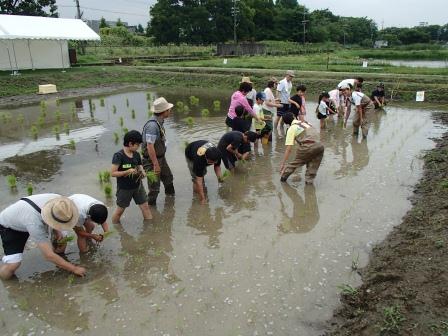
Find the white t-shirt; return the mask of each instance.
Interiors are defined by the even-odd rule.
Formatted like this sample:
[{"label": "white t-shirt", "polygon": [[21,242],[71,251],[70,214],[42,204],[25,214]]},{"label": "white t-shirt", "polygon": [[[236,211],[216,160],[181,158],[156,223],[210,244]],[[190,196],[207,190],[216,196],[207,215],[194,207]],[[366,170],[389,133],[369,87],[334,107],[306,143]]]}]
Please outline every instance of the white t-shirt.
[{"label": "white t-shirt", "polygon": [[[88,213],[91,206],[95,204],[103,204],[103,203],[88,195],[82,194],[74,194],[68,197],[68,198],[72,200],[74,202],[78,209],[79,213],[79,219],[76,225],[77,226],[82,228],[84,223],[88,217]],[[103,223],[98,223],[101,224]]]},{"label": "white t-shirt", "polygon": [[334,89],[329,92],[330,99],[337,105],[335,106],[339,106],[340,95],[340,91],[338,89]]},{"label": "white t-shirt", "polygon": [[273,106],[269,106],[265,103],[268,101],[271,103],[275,103],[275,97],[271,89],[272,88],[266,87],[268,88],[265,88],[264,92],[266,96],[265,102],[263,103],[262,108],[272,112],[273,115],[276,115],[277,109],[277,107]]},{"label": "white t-shirt", "polygon": [[[41,214],[35,210],[32,206],[25,201],[20,200],[4,209],[0,214],[0,224],[7,228],[22,232],[28,232],[31,239],[38,243],[49,241],[51,228],[43,222]],[[34,202],[41,209],[48,201],[61,196],[57,194],[48,193],[46,194],[39,194],[28,196],[27,198]]]},{"label": "white t-shirt", "polygon": [[286,78],[284,78],[279,82],[277,87],[277,91],[280,92],[280,99],[282,104],[290,104],[289,102],[290,94],[292,87],[292,82],[288,82]]},{"label": "white t-shirt", "polygon": [[346,79],[342,81],[338,84],[337,88],[341,88],[343,85],[347,85],[348,84],[352,86],[353,89],[355,86],[355,79]]},{"label": "white t-shirt", "polygon": [[322,99],[318,107],[319,114],[323,115],[327,115],[327,105]]},{"label": "white t-shirt", "polygon": [[356,107],[361,105],[361,101],[364,96],[366,96],[361,92],[355,91],[353,92],[352,93],[352,101]]},{"label": "white t-shirt", "polygon": [[246,96],[246,98],[252,100],[254,103],[256,99],[256,97],[257,91],[255,89],[251,89],[253,90],[249,92]]}]

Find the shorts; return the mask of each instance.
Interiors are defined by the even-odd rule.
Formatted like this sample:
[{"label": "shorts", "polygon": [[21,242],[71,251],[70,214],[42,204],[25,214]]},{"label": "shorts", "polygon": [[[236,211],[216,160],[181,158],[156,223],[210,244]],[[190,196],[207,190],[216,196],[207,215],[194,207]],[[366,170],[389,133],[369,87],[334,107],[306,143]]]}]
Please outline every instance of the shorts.
[{"label": "shorts", "polygon": [[[198,177],[195,173],[193,169],[194,162],[190,160],[186,157],[187,165],[189,169],[190,174],[193,182],[195,181],[196,177]],[[207,172],[207,167],[205,167],[203,172],[202,173],[202,177],[206,177],[205,176]]]},{"label": "shorts", "polygon": [[290,104],[282,104],[282,107],[277,109],[277,115],[278,117],[282,117],[285,114],[290,110]]},{"label": "shorts", "polygon": [[140,183],[139,187],[135,189],[119,189],[118,187],[116,194],[116,199],[117,197],[116,204],[121,208],[125,208],[129,207],[131,200],[133,199],[136,204],[139,205],[143,204],[148,201],[147,200],[147,195],[142,183]]},{"label": "shorts", "polygon": [[317,116],[318,119],[326,119],[327,117],[327,115],[323,115],[320,113],[318,113]]},{"label": "shorts", "polygon": [[26,243],[29,237],[29,233],[27,232],[17,231],[13,229],[7,228],[1,225],[0,226],[0,234],[5,256],[1,259],[5,263],[16,263],[21,261],[23,252],[25,248]]}]

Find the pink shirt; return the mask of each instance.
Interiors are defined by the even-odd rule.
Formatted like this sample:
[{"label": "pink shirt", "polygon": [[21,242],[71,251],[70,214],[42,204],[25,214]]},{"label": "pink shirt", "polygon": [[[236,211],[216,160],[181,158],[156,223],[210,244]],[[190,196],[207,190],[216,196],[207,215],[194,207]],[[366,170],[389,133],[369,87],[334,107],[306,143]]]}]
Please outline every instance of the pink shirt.
[{"label": "pink shirt", "polygon": [[252,115],[252,116],[256,117],[256,115],[252,108],[247,100],[246,96],[241,92],[237,91],[233,93],[231,97],[231,101],[227,116],[231,119],[233,119],[236,117],[235,108],[240,105],[242,105],[246,111]]}]

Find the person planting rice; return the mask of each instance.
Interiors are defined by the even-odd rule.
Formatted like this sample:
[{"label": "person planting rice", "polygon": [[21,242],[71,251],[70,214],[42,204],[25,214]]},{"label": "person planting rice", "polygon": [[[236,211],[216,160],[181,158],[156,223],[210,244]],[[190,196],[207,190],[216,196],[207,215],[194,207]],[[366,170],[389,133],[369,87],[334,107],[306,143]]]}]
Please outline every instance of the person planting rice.
[{"label": "person planting rice", "polygon": [[[175,191],[173,181],[173,175],[166,159],[165,154],[167,149],[166,144],[166,134],[164,126],[164,120],[170,116],[173,104],[167,102],[165,98],[161,97],[155,100],[151,106],[151,110],[154,114],[143,127],[143,141],[142,145],[143,159],[143,164],[144,168],[147,173],[151,172],[157,175],[157,179],[148,179],[148,203],[155,206],[160,190],[160,180],[164,185],[166,196],[175,196]],[[247,100],[244,101],[248,104]]]},{"label": "person planting rice", "polygon": [[239,152],[240,147],[251,142],[255,142],[258,137],[255,132],[249,131],[243,133],[236,131],[232,131],[223,135],[220,140],[218,144],[218,148],[221,153],[223,162],[226,168],[227,169],[233,172],[235,168],[235,164],[237,160],[243,160],[244,156]]},{"label": "person planting rice", "polygon": [[357,84],[361,84],[365,81],[362,77],[358,77],[356,78],[350,79],[346,79],[342,81],[338,84],[337,88],[340,92],[340,104],[339,108],[343,110],[339,113],[344,113],[344,126],[346,126],[347,122],[348,119],[351,113],[351,100],[346,97],[343,93],[343,88],[349,86],[351,87],[351,89],[355,88]]},{"label": "person planting rice", "polygon": [[[281,180],[282,182],[286,182],[289,176],[298,168],[306,164],[305,183],[308,184],[312,184],[315,178],[324,154],[324,147],[320,141],[319,133],[307,122],[301,122],[295,119],[293,113],[289,112],[283,116],[284,122],[290,126],[287,132],[285,144],[286,148],[283,159],[280,166]],[[298,146],[295,159],[287,164],[294,142],[298,142]]]},{"label": "person planting rice", "polygon": [[386,104],[385,98],[384,85],[383,83],[379,83],[377,86],[376,90],[373,91],[371,95],[371,99],[374,103],[376,109],[381,108],[385,106]]},{"label": "person planting rice", "polygon": [[353,121],[353,135],[357,136],[359,132],[359,127],[361,127],[363,138],[366,139],[369,131],[370,124],[375,107],[373,103],[369,97],[363,93],[359,91],[360,87],[358,84],[357,89],[359,90],[352,91],[351,85],[345,85],[341,87],[343,91],[344,96],[349,100],[351,104],[355,105],[356,109],[356,114]]},{"label": "person planting rice", "polygon": [[86,268],[72,264],[54,252],[51,242],[51,236],[54,235],[57,239],[62,238],[62,231],[67,231],[72,229],[78,221],[79,213],[77,208],[73,201],[65,197],[55,194],[48,193],[46,194],[38,194],[26,197],[9,206],[0,213],[0,234],[4,251],[3,263],[0,267],[0,278],[5,279],[11,279],[22,262],[24,249],[29,237],[33,240],[41,251],[45,259],[66,270],[80,276],[86,275]]},{"label": "person planting rice", "polygon": [[185,155],[187,163],[192,179],[194,192],[198,193],[201,204],[206,204],[205,187],[205,176],[207,172],[207,166],[214,165],[214,170],[218,181],[222,181],[222,177],[220,165],[221,163],[221,152],[211,143],[205,140],[200,140],[190,143],[185,150]]},{"label": "person planting rice", "polygon": [[111,176],[117,178],[117,190],[116,194],[117,200],[117,207],[112,217],[112,223],[118,223],[125,210],[129,206],[132,199],[140,207],[144,220],[153,219],[147,201],[147,195],[142,183],[142,179],[145,175],[143,170],[141,157],[137,150],[142,142],[142,136],[140,132],[133,130],[125,133],[123,144],[123,149],[115,153],[112,160]]},{"label": "person planting rice", "polygon": [[238,106],[242,106],[246,112],[256,119],[259,120],[248,101],[246,97],[252,90],[252,84],[247,82],[241,82],[238,91],[234,92],[231,97],[231,101],[228,112],[227,117],[225,122],[228,127],[233,127],[232,123],[234,118],[237,116],[235,110]]},{"label": "person planting rice", "polygon": [[79,218],[77,223],[73,229],[77,235],[77,244],[80,252],[87,252],[89,249],[88,242],[93,240],[99,243],[99,242],[103,241],[104,236],[101,234],[96,234],[92,233],[95,227],[95,223],[102,226],[103,232],[105,233],[109,231],[109,226],[106,221],[108,216],[108,209],[103,203],[88,195],[82,194],[74,194],[68,197],[74,202],[78,209],[79,213]]}]

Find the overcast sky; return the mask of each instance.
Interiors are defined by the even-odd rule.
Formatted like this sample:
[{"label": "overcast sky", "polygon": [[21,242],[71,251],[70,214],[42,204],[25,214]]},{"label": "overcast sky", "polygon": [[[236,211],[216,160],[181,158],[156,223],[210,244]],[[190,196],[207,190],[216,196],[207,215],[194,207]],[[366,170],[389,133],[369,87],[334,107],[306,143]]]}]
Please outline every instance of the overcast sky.
[{"label": "overcast sky", "polygon": [[[299,4],[303,4],[311,10],[329,8],[334,14],[346,16],[371,17],[377,24],[380,29],[383,23],[385,27],[396,26],[401,27],[410,26],[415,26],[422,22],[427,22],[430,24],[444,24],[448,23],[448,0],[337,0],[299,0]],[[156,2],[155,0],[79,0],[85,19],[99,19],[103,16],[108,20],[115,20],[119,17],[130,24],[136,24],[141,23],[144,27],[149,19],[148,10],[150,5]],[[72,18],[76,16],[75,0],[57,0],[58,10],[60,17]]]}]

